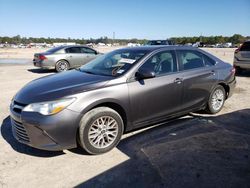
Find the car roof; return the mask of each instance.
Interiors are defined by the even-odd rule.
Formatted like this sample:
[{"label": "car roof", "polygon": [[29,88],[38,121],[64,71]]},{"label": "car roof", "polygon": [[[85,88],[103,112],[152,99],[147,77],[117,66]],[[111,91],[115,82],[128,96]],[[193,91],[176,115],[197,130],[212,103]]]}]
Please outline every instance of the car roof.
[{"label": "car roof", "polygon": [[148,42],[163,41],[173,41],[170,39],[160,39],[156,40],[149,40]]},{"label": "car roof", "polygon": [[171,45],[155,45],[151,46],[146,46],[130,47],[122,48],[120,49],[127,50],[143,50],[151,52],[159,49],[174,50],[178,49],[187,50],[197,50],[197,48],[189,46],[172,45]]},{"label": "car roof", "polygon": [[76,47],[82,47],[91,48],[89,46],[85,45],[63,45],[61,46],[63,50],[63,48]]}]

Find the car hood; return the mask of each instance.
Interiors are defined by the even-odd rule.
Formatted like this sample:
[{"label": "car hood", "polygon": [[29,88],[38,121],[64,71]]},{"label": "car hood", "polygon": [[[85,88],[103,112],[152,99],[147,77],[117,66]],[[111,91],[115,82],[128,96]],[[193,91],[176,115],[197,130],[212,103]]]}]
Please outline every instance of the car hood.
[{"label": "car hood", "polygon": [[96,89],[104,86],[109,80],[113,79],[113,77],[97,75],[85,73],[78,70],[71,70],[73,71],[68,71],[44,77],[32,81],[26,85],[17,93],[15,97],[15,101],[25,104],[28,104],[36,102],[49,101],[58,99],[66,96],[75,94],[89,90]]}]

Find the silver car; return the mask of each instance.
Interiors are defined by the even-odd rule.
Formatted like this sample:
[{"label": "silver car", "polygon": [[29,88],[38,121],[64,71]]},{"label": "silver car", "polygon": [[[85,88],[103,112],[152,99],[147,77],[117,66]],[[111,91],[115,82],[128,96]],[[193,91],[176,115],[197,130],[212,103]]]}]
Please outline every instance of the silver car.
[{"label": "silver car", "polygon": [[237,72],[239,73],[243,70],[241,69],[250,69],[250,41],[247,41],[243,43],[239,48],[235,50],[234,57],[234,67],[235,67]]},{"label": "silver car", "polygon": [[38,53],[34,54],[34,57],[33,62],[34,66],[39,67],[46,69],[56,69],[57,72],[67,71],[69,69],[79,67],[94,59],[101,54],[97,52],[97,51],[87,46],[83,46],[75,45],[73,46],[61,46],[53,48],[47,51],[42,53]]}]

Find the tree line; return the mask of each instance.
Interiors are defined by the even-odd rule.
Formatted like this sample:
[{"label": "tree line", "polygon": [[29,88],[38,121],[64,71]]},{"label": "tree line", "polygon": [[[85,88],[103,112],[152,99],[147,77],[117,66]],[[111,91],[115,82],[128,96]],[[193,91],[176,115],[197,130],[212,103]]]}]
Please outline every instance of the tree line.
[{"label": "tree line", "polygon": [[219,43],[221,44],[223,43],[227,43],[229,42],[235,44],[240,44],[244,42],[245,41],[250,39],[250,36],[246,36],[246,37],[239,34],[234,34],[234,35],[229,37],[227,36],[209,36],[189,37],[173,37],[172,40],[173,40],[178,44],[185,44],[189,43],[204,42],[202,43],[211,45]]},{"label": "tree line", "polygon": [[[96,39],[90,38],[91,39],[87,39],[81,38],[83,39],[62,38],[49,38],[51,37],[46,38],[42,37],[38,38],[30,37],[22,37],[19,35],[12,37],[3,36],[2,38],[0,35],[0,43],[16,44],[20,44],[41,43],[45,43],[50,44],[58,42],[74,42],[78,44],[85,44],[92,43],[96,44],[101,43],[109,44],[118,43],[121,45],[125,45],[128,43],[136,43],[143,44],[147,43],[147,39],[111,39],[107,37],[101,37]],[[184,44],[191,43],[202,42],[205,44],[210,44],[223,43],[230,42],[234,44],[239,44],[245,41],[246,40],[250,40],[250,36],[243,36],[239,34],[233,34],[235,35],[229,37],[225,36],[205,36],[183,37],[173,37],[169,39],[173,40],[176,44]]]},{"label": "tree line", "polygon": [[107,37],[101,37],[96,39],[90,38],[91,39],[87,39],[81,38],[83,39],[62,38],[53,38],[47,37],[49,38],[42,37],[38,38],[30,37],[22,37],[19,35],[12,37],[6,37],[8,36],[1,37],[0,35],[0,44],[8,43],[9,44],[21,44],[40,43],[45,43],[49,44],[62,42],[63,43],[70,42],[74,42],[78,44],[86,44],[91,43],[96,44],[101,43],[110,44],[117,43],[122,44],[126,44],[130,42],[133,43],[138,43],[142,44],[147,42],[147,40],[143,39],[111,39]]}]

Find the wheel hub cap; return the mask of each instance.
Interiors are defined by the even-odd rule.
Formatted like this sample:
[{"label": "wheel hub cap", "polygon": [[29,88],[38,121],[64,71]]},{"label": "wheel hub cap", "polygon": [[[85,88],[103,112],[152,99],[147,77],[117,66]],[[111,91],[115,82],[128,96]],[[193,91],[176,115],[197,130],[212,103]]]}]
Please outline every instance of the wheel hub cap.
[{"label": "wheel hub cap", "polygon": [[66,63],[62,62],[60,62],[59,67],[60,71],[64,71],[68,68],[67,67]]},{"label": "wheel hub cap", "polygon": [[213,109],[217,111],[218,110],[222,107],[224,100],[224,96],[223,92],[219,89],[217,90],[213,93],[212,100],[212,107],[215,108]]},{"label": "wheel hub cap", "polygon": [[88,138],[91,145],[96,148],[105,148],[109,146],[114,142],[117,137],[118,133],[118,126],[117,121],[113,118],[109,116],[102,116],[100,117],[94,121],[90,127],[88,134]]}]

